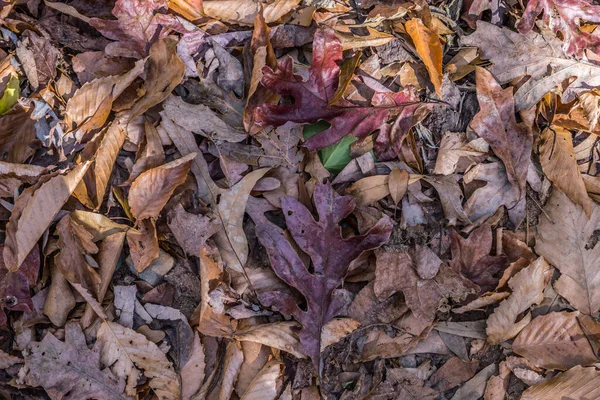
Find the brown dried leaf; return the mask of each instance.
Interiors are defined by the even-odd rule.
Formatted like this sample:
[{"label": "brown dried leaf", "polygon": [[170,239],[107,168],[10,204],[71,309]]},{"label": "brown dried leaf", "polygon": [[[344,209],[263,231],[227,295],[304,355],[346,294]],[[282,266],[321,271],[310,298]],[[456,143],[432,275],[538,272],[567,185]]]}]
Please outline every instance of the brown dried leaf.
[{"label": "brown dried leaf", "polygon": [[509,386],[510,370],[506,365],[504,361],[499,364],[499,375],[490,377],[487,383],[484,395],[484,400],[505,400],[507,396]]},{"label": "brown dried leaf", "polygon": [[244,361],[244,356],[240,342],[232,341],[227,344],[224,362],[223,371],[223,377],[221,383],[218,400],[229,400],[234,390],[234,386],[241,368],[242,364]]},{"label": "brown dried leaf", "polygon": [[600,247],[594,238],[600,222],[600,207],[593,202],[591,217],[588,219],[583,209],[574,203],[564,194],[555,189],[543,210],[551,221],[543,217],[538,225],[535,250],[544,257],[562,273],[554,285],[555,291],[581,312],[587,314],[593,314],[600,310]]},{"label": "brown dried leaf", "polygon": [[357,205],[368,205],[378,201],[390,194],[389,179],[390,175],[376,175],[363,178],[354,183],[347,189],[347,193],[355,198]]},{"label": "brown dried leaf", "polygon": [[149,170],[143,173],[135,180],[130,189],[128,199],[131,212],[136,219],[141,220],[148,218],[157,218],[163,208],[177,187],[183,183],[190,168],[193,160],[197,154],[191,153],[180,158],[161,166]]},{"label": "brown dried leaf", "polygon": [[393,168],[389,176],[388,185],[390,194],[393,200],[396,205],[400,202],[406,193],[408,189],[409,179],[409,173],[405,170],[401,170],[397,168]]},{"label": "brown dried leaf", "polygon": [[200,388],[204,380],[206,362],[204,350],[198,333],[195,333],[194,338],[194,342],[191,356],[181,370],[181,395],[184,400],[190,400],[193,396]]},{"label": "brown dried leaf", "polygon": [[243,272],[248,256],[248,242],[243,227],[243,219],[247,201],[251,191],[258,180],[262,178],[269,170],[269,168],[263,168],[252,172],[247,175],[230,189],[221,195],[217,210],[224,230],[217,232],[214,240],[218,247],[224,263],[227,267],[239,272]]},{"label": "brown dried leaf", "polygon": [[17,103],[12,109],[0,116],[0,160],[13,163],[21,163],[26,161],[34,152],[30,144],[35,138],[35,121],[30,117],[33,112],[33,107],[26,109]]},{"label": "brown dried leaf", "polygon": [[100,353],[102,364],[108,367],[120,378],[128,380],[125,393],[130,396],[134,396],[140,373],[137,368],[144,370],[144,375],[149,381],[149,386],[160,399],[178,399],[180,395],[180,386],[179,379],[166,355],[152,342],[142,335],[130,329],[113,322],[103,322],[97,333],[97,340],[94,348]]},{"label": "brown dried leaf", "polygon": [[87,399],[92,398],[100,400],[107,400],[126,399],[127,397],[123,395],[124,381],[111,372],[108,368],[101,369],[100,355],[96,352],[88,350],[82,330],[77,323],[68,323],[65,332],[65,342],[61,342],[51,333],[47,333],[42,342],[31,342],[29,354],[25,359],[25,365],[28,369],[24,378],[26,384],[33,387],[42,386],[51,398]]},{"label": "brown dried leaf", "polygon": [[529,388],[523,392],[521,400],[553,400],[576,399],[593,399],[600,398],[600,372],[593,367],[587,367],[575,366],[567,371],[557,375],[549,380],[545,380]]},{"label": "brown dried leaf", "polygon": [[543,257],[540,257],[529,266],[522,270],[509,280],[508,284],[512,291],[511,296],[504,300],[487,320],[487,328],[488,342],[492,344],[497,344],[515,337],[531,320],[531,316],[528,312],[521,320],[517,322],[517,317],[522,313],[528,310],[531,305],[540,303],[543,299],[543,291],[545,287],[551,271],[550,267]]},{"label": "brown dried leaf", "polygon": [[141,272],[148,268],[152,262],[159,257],[160,250],[154,221],[150,218],[138,221],[138,229],[131,228],[127,232],[127,240],[134,266],[137,271]]},{"label": "brown dried leaf", "polygon": [[193,214],[186,211],[181,204],[178,204],[168,212],[167,219],[167,223],[177,242],[188,255],[197,256],[208,239],[216,233],[222,226],[218,218],[213,217],[206,215]]},{"label": "brown dried leaf", "polygon": [[79,89],[75,93],[67,103],[65,114],[65,121],[67,125],[80,131],[82,135],[92,130],[100,128],[104,125],[111,111],[113,103],[133,81],[144,71],[145,58],[137,61],[132,69],[122,75],[110,76],[96,79],[85,84]]},{"label": "brown dried leaf", "polygon": [[433,389],[439,392],[444,392],[459,385],[473,377],[477,371],[479,365],[479,361],[468,362],[464,361],[458,357],[453,357],[447,361],[433,374],[429,380],[429,383]]},{"label": "brown dried leaf", "polygon": [[590,217],[592,208],[592,202],[587,193],[574,152],[572,140],[570,132],[563,128],[559,127],[550,127],[545,129],[542,133],[540,141],[540,161],[543,170],[547,177],[564,193],[574,202],[582,206],[588,217]]},{"label": "brown dried leaf", "polygon": [[89,167],[91,162],[84,162],[65,174],[51,174],[37,184],[24,190],[16,201],[6,229],[6,237],[3,255],[5,264],[9,270],[17,270],[73,192]]},{"label": "brown dried leaf", "polygon": [[278,388],[281,384],[280,380],[283,370],[283,365],[280,361],[274,360],[269,361],[255,377],[241,397],[241,400],[273,400],[277,398]]},{"label": "brown dried leaf", "polygon": [[[203,13],[207,16],[227,22],[242,25],[252,25],[256,16],[259,11],[259,4],[249,0],[209,0],[202,2],[203,9]],[[263,13],[266,23],[273,23],[278,21],[284,16],[294,10],[301,0],[275,0],[274,2],[264,5]]]}]

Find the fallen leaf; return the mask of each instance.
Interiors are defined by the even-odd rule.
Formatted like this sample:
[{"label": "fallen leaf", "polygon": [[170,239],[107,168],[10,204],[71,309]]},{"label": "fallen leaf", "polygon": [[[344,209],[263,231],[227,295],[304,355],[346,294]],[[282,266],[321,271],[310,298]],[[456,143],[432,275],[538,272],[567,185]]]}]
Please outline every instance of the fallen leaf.
[{"label": "fallen leaf", "polygon": [[554,312],[536,318],[521,331],[513,343],[513,352],[525,357],[535,365],[547,369],[556,369],[565,370],[578,365],[586,366],[594,364],[598,360],[587,338],[578,321],[579,312]]},{"label": "fallen leaf", "polygon": [[433,186],[438,194],[445,216],[448,221],[448,225],[456,225],[457,221],[470,222],[468,217],[463,207],[462,202],[463,196],[462,191],[458,183],[459,175],[450,175],[442,176],[428,175],[423,177],[424,180]]},{"label": "fallen leaf", "polygon": [[217,232],[222,226],[218,219],[207,215],[203,215],[193,214],[186,211],[181,204],[178,204],[171,209],[167,215],[167,223],[177,242],[187,254],[196,256],[201,253],[201,248],[205,245],[207,240]]},{"label": "fallen leaf", "polygon": [[443,137],[442,137],[433,173],[443,175],[449,175],[455,172],[459,160],[463,157],[476,157],[484,154],[480,150],[471,147],[467,142],[464,133],[450,132],[445,132]]},{"label": "fallen leaf", "polygon": [[375,130],[379,129],[385,124],[392,109],[399,110],[408,108],[406,112],[410,117],[419,104],[414,90],[407,88],[400,92],[376,92],[373,96],[372,102],[376,107],[364,107],[356,106],[349,102],[341,100],[333,106],[327,105],[336,93],[340,69],[337,64],[342,58],[342,44],[331,29],[321,28],[315,34],[313,49],[313,63],[309,71],[309,77],[306,82],[293,72],[293,59],[289,57],[280,62],[277,72],[265,65],[261,83],[270,90],[281,95],[290,95],[296,99],[292,106],[280,106],[265,104],[254,110],[254,120],[260,126],[280,126],[290,121],[300,123],[312,123],[325,119],[331,124],[330,128],[314,136],[305,142],[304,146],[313,151],[321,149],[336,143],[349,134],[362,139]]},{"label": "fallen leaf", "polygon": [[120,75],[104,77],[95,79],[85,84],[79,89],[74,94],[67,103],[65,113],[65,121],[68,126],[79,131],[80,138],[86,133],[103,126],[110,114],[113,103],[138,76],[144,72],[145,59],[137,61],[132,69]]},{"label": "fallen leaf", "polygon": [[268,400],[277,398],[279,382],[282,372],[283,365],[278,360],[270,360],[261,370],[252,381],[241,397],[241,400]]},{"label": "fallen leaf", "polygon": [[408,189],[409,179],[409,173],[405,170],[401,170],[395,167],[390,173],[388,181],[388,185],[391,197],[395,205],[398,205],[406,193]]},{"label": "fallen leaf", "polygon": [[499,375],[495,376],[491,376],[488,381],[486,386],[484,396],[484,400],[505,400],[509,389],[510,370],[504,361],[499,364]]},{"label": "fallen leaf", "polygon": [[69,284],[65,277],[64,277],[55,263],[51,263],[49,267],[51,282],[48,291],[47,298],[44,304],[43,312],[55,326],[65,326],[69,314],[76,305],[76,301]]},{"label": "fallen leaf", "polygon": [[442,95],[442,61],[443,51],[439,36],[425,25],[421,19],[416,18],[412,18],[405,23],[405,28],[415,45],[416,50],[419,56],[423,61],[428,72],[437,94],[441,99]]},{"label": "fallen leaf", "polygon": [[522,400],[561,400],[566,398],[579,399],[592,399],[600,396],[600,373],[593,367],[586,368],[579,366],[575,366],[567,371],[557,375],[551,379],[545,380],[525,390],[522,395]]},{"label": "fallen leaf", "polygon": [[451,400],[476,400],[481,398],[484,393],[488,379],[497,372],[497,365],[492,363],[480,371],[472,378],[459,388],[454,394]]},{"label": "fallen leaf", "polygon": [[561,276],[554,285],[555,290],[577,309],[585,314],[593,314],[600,310],[600,275],[598,271],[600,255],[600,247],[593,238],[600,222],[600,208],[594,202],[589,220],[584,211],[558,190],[554,190],[544,209],[552,223],[543,217],[540,221],[537,231],[535,251],[545,258],[561,272]]},{"label": "fallen leaf", "polygon": [[204,350],[198,333],[195,333],[194,338],[194,342],[191,356],[184,366],[181,370],[181,395],[184,400],[190,400],[200,389],[204,380],[205,368],[206,364]]},{"label": "fallen leaf", "polygon": [[389,181],[389,175],[376,175],[363,178],[354,183],[347,189],[347,193],[355,198],[357,205],[368,205],[376,202],[384,198],[390,194]]},{"label": "fallen leaf", "polygon": [[453,357],[444,363],[431,377],[428,382],[435,391],[444,392],[459,385],[473,377],[477,371],[479,365],[479,361],[467,362],[462,360],[458,357]]},{"label": "fallen leaf", "polygon": [[352,318],[337,318],[328,322],[323,328],[321,342],[321,346],[320,351],[323,352],[327,346],[337,343],[341,340],[346,336],[360,327],[360,323]]},{"label": "fallen leaf", "polygon": [[287,352],[298,358],[305,358],[306,356],[303,352],[296,333],[294,332],[298,329],[298,324],[294,322],[273,322],[275,323],[264,324],[238,330],[234,334],[235,339],[241,341],[248,341],[258,343]]},{"label": "fallen leaf", "polygon": [[180,158],[156,168],[151,169],[139,175],[131,186],[128,197],[130,209],[134,217],[139,220],[147,218],[157,218],[160,212],[171,196],[176,188],[184,182],[193,160],[197,154],[191,153]]},{"label": "fallen leaf", "polygon": [[[568,103],[575,99],[577,93],[600,85],[600,67],[591,63],[565,58],[561,50],[562,42],[556,38],[550,38],[534,32],[530,32],[524,35],[504,27],[500,27],[478,20],[475,33],[462,38],[461,42],[466,45],[478,47],[482,58],[490,60],[493,64],[490,71],[500,84],[528,75],[530,79],[518,89],[513,97],[516,111],[529,109],[540,101],[545,94],[552,91],[559,85],[569,79],[569,83],[561,91],[562,103]],[[547,70],[547,65],[551,65],[551,74]]]},{"label": "fallen leaf", "polygon": [[20,94],[19,77],[15,74],[10,76],[10,79],[0,99],[0,115],[4,114],[14,106],[18,101]]},{"label": "fallen leaf", "polygon": [[540,303],[543,299],[543,291],[549,277],[550,267],[543,257],[541,257],[522,270],[509,280],[508,285],[512,290],[512,294],[497,307],[487,321],[487,328],[488,342],[491,344],[497,344],[515,337],[531,320],[531,314],[527,314],[518,322],[517,317],[522,313],[528,310],[530,306]]},{"label": "fallen leaf", "polygon": [[234,391],[234,385],[239,373],[242,364],[244,360],[244,356],[240,342],[232,341],[227,344],[224,360],[223,373],[219,394],[219,400],[229,400]]},{"label": "fallen leaf", "polygon": [[6,236],[3,256],[6,267],[12,271],[16,271],[36,244],[74,190],[90,166],[90,161],[78,165],[66,174],[51,174],[42,179],[35,185],[24,190],[16,201],[9,221],[6,228]]},{"label": "fallen leaf", "polygon": [[138,150],[135,163],[127,180],[123,185],[130,185],[139,175],[147,170],[157,167],[165,163],[165,156],[160,137],[160,136],[156,128],[147,119],[144,124],[145,130],[145,140],[141,145]]},{"label": "fallen leaf", "polygon": [[139,220],[138,229],[133,228],[128,230],[126,236],[132,260],[136,271],[142,272],[148,268],[154,260],[159,258],[160,252],[155,223],[151,218]]},{"label": "fallen leaf", "polygon": [[23,68],[30,83],[33,89],[37,90],[41,87],[45,87],[56,77],[56,67],[61,54],[46,37],[41,36],[30,30],[26,30],[22,35],[17,47],[16,52],[21,61]]},{"label": "fallen leaf", "polygon": [[119,378],[128,380],[125,390],[126,395],[135,396],[135,390],[140,374],[138,368],[143,370],[143,374],[149,381],[149,386],[160,399],[178,399],[180,394],[180,383],[171,363],[155,344],[151,342],[144,336],[130,329],[113,322],[103,322],[98,331],[95,347],[99,353],[102,364],[110,368]]},{"label": "fallen leaf", "polygon": [[588,195],[575,157],[571,135],[569,131],[560,127],[548,127],[542,133],[540,140],[540,161],[543,170],[546,175],[556,186],[560,190],[564,193],[574,202],[582,206],[585,211],[587,216],[590,217],[592,208],[592,201]]},{"label": "fallen leaf", "polygon": [[17,104],[2,115],[0,117],[0,160],[5,162],[16,163],[23,163],[35,152],[30,145],[35,137],[35,122],[31,117],[33,111],[33,107],[25,108]]},{"label": "fallen leaf", "polygon": [[[203,13],[207,16],[220,20],[241,25],[252,25],[259,10],[259,5],[251,0],[206,0],[202,2]],[[300,2],[300,0],[276,0],[263,6],[263,12],[264,18],[267,24],[273,23],[278,21],[284,16],[294,10]]]},{"label": "fallen leaf", "polygon": [[65,330],[65,342],[61,342],[51,333],[47,333],[41,342],[31,342],[29,355],[25,357],[25,365],[28,369],[24,378],[26,384],[34,387],[39,386],[44,388],[51,398],[91,398],[111,400],[128,398],[122,394],[125,385],[124,381],[111,372],[109,368],[101,368],[100,354],[87,348],[84,335],[76,323],[68,323]]},{"label": "fallen leaf", "polygon": [[[315,205],[319,215],[318,223],[308,210],[295,199],[288,197],[282,199],[282,206],[288,229],[298,246],[312,258],[315,274],[310,273],[280,228],[270,223],[259,224],[256,228],[257,236],[267,251],[274,270],[279,277],[303,294],[307,303],[307,311],[301,310],[293,297],[282,292],[261,293],[259,298],[263,304],[274,307],[286,317],[294,316],[303,326],[298,335],[305,351],[312,359],[315,369],[319,369],[321,335],[323,326],[339,313],[340,309],[345,305],[341,298],[334,296],[334,291],[345,275],[351,261],[358,257],[363,251],[377,247],[387,240],[391,231],[391,223],[386,219],[382,219],[364,235],[352,237],[346,240],[342,239],[340,235],[341,231],[338,223],[354,209],[354,203],[350,197],[339,196],[330,185],[318,184],[315,189],[314,195]],[[328,256],[330,251],[335,251],[335,255]]]},{"label": "fallen leaf", "polygon": [[521,18],[517,26],[518,32],[525,33],[531,31],[535,24],[536,18],[543,12],[543,22],[556,34],[560,33],[564,41],[563,51],[568,54],[573,54],[581,56],[586,49],[595,52],[600,51],[600,38],[593,34],[584,30],[580,29],[579,20],[583,19],[589,22],[600,22],[600,6],[594,6],[591,2],[584,0],[576,0],[568,4],[551,0],[533,0],[528,2]]},{"label": "fallen leaf", "polygon": [[467,239],[464,239],[457,231],[450,231],[452,258],[449,263],[451,267],[469,279],[480,287],[482,291],[488,291],[494,289],[498,283],[500,277],[495,277],[507,264],[507,260],[505,256],[490,256],[493,240],[491,226],[485,224],[473,230]]},{"label": "fallen leaf", "polygon": [[[355,35],[350,32],[338,31],[335,32],[336,36],[340,39],[343,50],[358,49],[366,47],[371,47],[382,46],[394,40],[394,36],[384,32],[379,31],[369,27],[367,27],[367,35]],[[330,104],[336,103],[334,101]],[[351,72],[352,75],[353,70]]]},{"label": "fallen leaf", "polygon": [[502,160],[505,167],[508,180],[518,192],[519,199],[525,198],[527,174],[530,163],[530,156],[532,148],[532,131],[523,123],[517,123],[514,110],[514,102],[511,88],[502,89],[489,72],[481,67],[476,70],[477,94],[480,107],[480,111],[473,119],[470,126],[477,134],[488,142],[495,155]]},{"label": "fallen leaf", "polygon": [[[13,311],[33,311],[34,307],[31,296],[30,290],[36,283],[40,266],[40,255],[38,247],[34,247],[24,260],[22,266],[16,271],[9,271],[2,260],[0,260],[0,298],[4,299],[0,308],[0,325],[3,326],[7,323],[7,317],[3,308]],[[4,250],[4,244],[0,244],[0,251]]]}]

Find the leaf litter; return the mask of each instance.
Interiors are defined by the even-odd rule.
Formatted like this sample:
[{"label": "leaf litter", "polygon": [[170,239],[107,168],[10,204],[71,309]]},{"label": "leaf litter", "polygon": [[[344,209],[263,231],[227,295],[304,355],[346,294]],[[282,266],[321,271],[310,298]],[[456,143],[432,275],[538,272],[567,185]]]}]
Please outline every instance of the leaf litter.
[{"label": "leaf litter", "polygon": [[418,0],[403,2],[197,0],[5,1],[0,4],[0,342],[1,396],[22,399],[409,399],[599,399],[600,309],[600,153],[598,146],[600,103],[600,6],[589,0],[464,1]]}]

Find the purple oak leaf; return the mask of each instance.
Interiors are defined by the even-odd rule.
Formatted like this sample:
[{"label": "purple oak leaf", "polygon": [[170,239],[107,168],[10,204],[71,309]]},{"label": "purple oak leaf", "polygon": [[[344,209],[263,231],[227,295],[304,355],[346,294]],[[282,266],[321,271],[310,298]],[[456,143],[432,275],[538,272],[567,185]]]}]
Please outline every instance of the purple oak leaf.
[{"label": "purple oak leaf", "polygon": [[307,268],[291,243],[286,238],[283,230],[273,224],[266,222],[257,225],[256,230],[257,237],[266,249],[273,269],[279,277],[302,294],[306,301],[306,310],[302,310],[291,295],[281,292],[270,292],[259,295],[260,302],[267,306],[271,306],[288,318],[292,316],[303,325],[298,332],[299,339],[306,354],[311,357],[315,368],[319,369],[320,359],[321,333],[323,326],[337,315],[347,303],[340,296],[336,296],[336,289],[341,283],[348,270],[350,263],[364,251],[377,248],[388,241],[393,226],[388,218],[383,218],[365,234],[344,239],[341,235],[340,221],[351,213],[356,205],[350,196],[341,196],[336,193],[330,184],[318,184],[314,192],[314,201],[318,216],[318,222],[306,207],[291,197],[284,198],[281,202],[288,229],[297,246],[311,258],[311,271]]},{"label": "purple oak leaf", "polygon": [[254,121],[259,126],[281,126],[288,122],[303,123],[314,123],[320,120],[325,120],[331,124],[330,128],[312,137],[305,142],[304,146],[313,152],[338,142],[348,134],[361,139],[377,130],[388,131],[387,121],[392,112],[399,113],[404,109],[410,109],[410,113],[404,113],[403,118],[409,118],[420,105],[416,90],[410,86],[399,92],[375,92],[371,99],[372,107],[358,106],[343,99],[333,105],[329,104],[338,88],[340,69],[338,65],[342,59],[342,44],[331,28],[320,27],[315,34],[313,45],[313,62],[308,72],[308,78],[305,82],[300,76],[293,73],[293,58],[287,57],[280,62],[276,71],[267,66],[263,67],[261,84],[276,94],[292,96],[295,100],[293,105],[280,105],[264,104],[254,110]]}]

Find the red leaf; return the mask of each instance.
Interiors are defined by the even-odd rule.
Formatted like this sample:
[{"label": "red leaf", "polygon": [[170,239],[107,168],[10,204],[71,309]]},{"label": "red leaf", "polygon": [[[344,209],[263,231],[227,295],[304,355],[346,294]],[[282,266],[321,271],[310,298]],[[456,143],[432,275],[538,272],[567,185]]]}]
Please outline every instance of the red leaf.
[{"label": "red leaf", "polygon": [[293,59],[289,56],[279,63],[278,70],[274,71],[268,66],[263,67],[262,85],[279,95],[290,95],[295,99],[294,104],[282,106],[264,104],[254,110],[255,123],[260,126],[281,126],[290,121],[298,123],[312,123],[322,120],[328,121],[332,127],[308,139],[304,146],[312,151],[321,149],[339,141],[345,136],[351,135],[361,139],[376,130],[387,130],[386,123],[392,110],[398,112],[405,109],[413,108],[404,118],[409,118],[419,105],[415,88],[409,87],[400,92],[375,92],[371,100],[373,107],[357,106],[343,99],[330,106],[329,101],[333,98],[338,86],[340,70],[339,64],[342,59],[342,46],[340,41],[332,30],[322,26],[315,34],[313,45],[313,63],[308,72],[308,79],[304,82],[301,76],[293,74]]},{"label": "red leaf", "polygon": [[299,338],[305,352],[312,358],[314,366],[318,369],[320,358],[321,331],[324,325],[336,316],[346,304],[341,296],[336,296],[335,289],[339,286],[347,272],[350,263],[360,255],[363,251],[376,248],[387,242],[391,233],[392,225],[389,219],[383,218],[366,234],[345,239],[341,237],[340,221],[351,213],[355,206],[353,199],[349,196],[339,196],[329,184],[325,185],[320,184],[315,187],[314,201],[319,217],[317,222],[307,208],[291,197],[284,198],[281,202],[288,229],[299,248],[311,257],[313,272],[309,271],[291,243],[287,240],[283,230],[270,223],[257,224],[256,235],[266,249],[274,271],[280,278],[303,294],[307,304],[306,311],[301,310],[293,297],[283,292],[272,292],[259,294],[260,301],[267,306],[272,306],[287,317],[293,316],[302,326],[298,333]]},{"label": "red leaf", "polygon": [[563,50],[567,53],[581,56],[586,48],[597,53],[600,48],[600,36],[580,30],[580,20],[584,20],[590,22],[600,22],[600,6],[594,5],[589,0],[529,0],[521,20],[517,26],[518,30],[522,33],[527,33],[534,27],[536,18],[543,12],[543,20],[554,33],[560,32],[564,38]]}]

